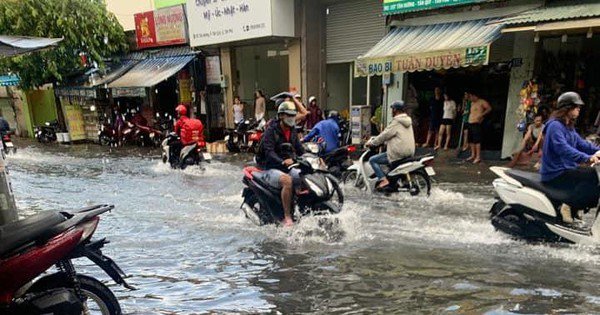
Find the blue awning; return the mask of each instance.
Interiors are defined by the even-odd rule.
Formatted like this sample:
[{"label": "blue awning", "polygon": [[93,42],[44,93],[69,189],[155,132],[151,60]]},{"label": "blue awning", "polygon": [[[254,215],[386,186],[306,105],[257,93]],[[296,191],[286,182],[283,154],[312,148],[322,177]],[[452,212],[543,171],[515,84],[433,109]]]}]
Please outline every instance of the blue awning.
[{"label": "blue awning", "polygon": [[0,86],[15,86],[19,85],[20,81],[20,78],[16,75],[1,75],[0,78]]}]

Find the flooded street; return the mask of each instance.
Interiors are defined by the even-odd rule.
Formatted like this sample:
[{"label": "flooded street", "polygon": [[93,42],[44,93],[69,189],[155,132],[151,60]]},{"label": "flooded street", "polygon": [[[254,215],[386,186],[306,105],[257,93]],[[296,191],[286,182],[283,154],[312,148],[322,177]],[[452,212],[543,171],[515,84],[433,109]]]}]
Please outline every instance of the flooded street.
[{"label": "flooded street", "polygon": [[107,237],[111,242],[103,251],[115,260],[129,276],[128,281],[139,290],[131,291],[115,285],[104,273],[87,261],[79,261],[85,270],[110,284],[127,314],[268,313],[485,313],[489,314],[600,313],[600,252],[598,248],[569,245],[533,245],[515,241],[494,231],[488,219],[488,211],[494,201],[491,186],[486,183],[437,183],[430,198],[401,196],[388,200],[372,199],[362,192],[346,187],[347,201],[336,226],[323,230],[313,217],[290,229],[254,226],[240,211],[243,161],[228,159],[214,162],[204,171],[194,168],[184,172],[172,170],[160,162],[158,154],[136,156],[106,152],[101,147],[75,148],[69,153],[39,147],[23,148],[8,160],[16,198],[23,215],[48,210],[67,210],[100,203],[115,204],[115,211],[103,216],[95,237]]}]

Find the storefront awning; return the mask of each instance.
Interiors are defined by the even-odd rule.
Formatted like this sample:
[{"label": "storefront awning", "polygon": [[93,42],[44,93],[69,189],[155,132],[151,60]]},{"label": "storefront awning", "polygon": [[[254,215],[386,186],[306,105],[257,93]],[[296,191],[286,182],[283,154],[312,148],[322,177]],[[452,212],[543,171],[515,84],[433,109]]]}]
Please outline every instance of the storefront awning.
[{"label": "storefront awning", "polygon": [[502,19],[496,22],[508,25],[515,25],[532,24],[546,22],[554,22],[566,20],[600,17],[600,2],[596,1],[586,1],[578,0],[576,1],[560,1],[555,3],[555,4],[530,10]]},{"label": "storefront awning", "polygon": [[20,82],[20,78],[16,75],[1,75],[0,78],[0,86],[17,86]]},{"label": "storefront awning", "polygon": [[379,75],[394,72],[409,72],[425,70],[444,69],[487,64],[489,56],[489,45],[501,35],[502,24],[489,24],[490,19],[480,20],[466,21],[429,25],[400,27],[391,31],[385,37],[363,56],[358,57],[355,63],[355,76]]},{"label": "storefront awning", "polygon": [[106,88],[108,84],[114,81],[123,75],[141,61],[137,60],[125,60],[120,63],[114,63],[107,65],[108,70],[106,74],[99,77],[93,76],[89,79],[89,83],[85,86],[90,87],[101,87],[105,84]]},{"label": "storefront awning", "polygon": [[0,35],[0,57],[10,57],[35,51],[47,48],[47,47],[56,45],[56,44],[64,39],[60,38],[42,38],[36,37],[16,36]]},{"label": "storefront awning", "polygon": [[143,60],[137,64],[122,76],[108,85],[109,88],[141,88],[152,87],[174,75],[195,58],[195,55],[188,55],[184,56],[179,56],[160,58],[152,58]]}]

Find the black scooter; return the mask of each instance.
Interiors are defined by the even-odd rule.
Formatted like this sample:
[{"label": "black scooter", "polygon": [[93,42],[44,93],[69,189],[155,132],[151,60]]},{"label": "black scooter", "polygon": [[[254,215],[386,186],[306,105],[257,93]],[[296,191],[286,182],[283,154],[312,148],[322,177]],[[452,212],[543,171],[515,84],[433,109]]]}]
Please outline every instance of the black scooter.
[{"label": "black scooter", "polygon": [[39,126],[35,127],[35,136],[37,140],[41,143],[46,143],[55,142],[57,139],[56,133],[59,129],[58,121],[55,120],[50,122],[45,122],[44,125]]},{"label": "black scooter", "polygon": [[[313,169],[309,162],[301,158],[297,158],[296,163],[289,168],[296,168],[300,170],[301,186],[294,189],[294,215],[299,216],[304,215],[335,214],[341,212],[344,198],[343,192],[336,178],[327,172]],[[258,225],[274,224],[283,220],[284,216],[281,198],[281,190],[270,185],[265,179],[265,172],[255,167],[245,167],[243,182],[245,186],[242,195],[244,201],[241,207],[247,217],[254,223]]]},{"label": "black scooter", "polygon": [[[162,159],[163,163],[169,163],[172,168],[177,169],[185,169],[189,166],[198,165],[204,162],[209,163],[212,159],[211,153],[203,152],[206,148],[205,143],[195,143],[183,147],[182,146],[180,138],[176,133],[172,132],[162,141]],[[180,153],[178,155],[176,147],[182,147]]]}]

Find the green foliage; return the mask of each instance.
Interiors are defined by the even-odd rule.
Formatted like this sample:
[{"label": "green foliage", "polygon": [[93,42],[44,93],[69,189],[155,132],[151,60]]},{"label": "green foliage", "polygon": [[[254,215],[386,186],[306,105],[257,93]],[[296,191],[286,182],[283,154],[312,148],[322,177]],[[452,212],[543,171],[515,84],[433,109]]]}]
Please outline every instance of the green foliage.
[{"label": "green foliage", "polygon": [[102,0],[0,0],[0,34],[57,38],[64,37],[63,41],[56,47],[46,50],[12,58],[0,60],[0,73],[14,72],[21,76],[21,87],[27,89],[40,86],[46,83],[60,83],[68,76],[80,72],[86,68],[82,65],[80,54],[86,53],[89,65],[94,60],[103,68],[102,58],[125,52],[127,48],[126,38],[122,27],[114,15],[106,10],[106,6]]}]

